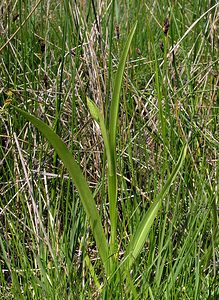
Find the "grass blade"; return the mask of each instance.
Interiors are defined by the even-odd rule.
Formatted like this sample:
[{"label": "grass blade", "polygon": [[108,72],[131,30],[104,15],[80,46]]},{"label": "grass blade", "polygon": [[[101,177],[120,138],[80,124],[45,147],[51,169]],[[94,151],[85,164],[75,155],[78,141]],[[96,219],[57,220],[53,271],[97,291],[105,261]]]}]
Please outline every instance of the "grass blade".
[{"label": "grass blade", "polygon": [[135,234],[132,238],[127,249],[125,257],[126,263],[128,266],[130,268],[142,249],[145,242],[148,236],[148,234],[160,207],[162,202],[162,200],[167,193],[170,187],[177,175],[182,165],[186,155],[187,150],[187,146],[186,144],[183,148],[177,163],[174,169],[160,193],[157,198],[143,217],[143,218],[138,227]]},{"label": "grass blade", "polygon": [[136,23],[133,28],[128,37],[122,53],[121,58],[119,62],[118,68],[115,79],[114,84],[112,98],[112,100],[110,108],[109,131],[111,146],[112,144],[112,149],[115,149],[116,139],[116,134],[118,115],[119,104],[120,94],[125,66],[126,61],[128,53],[131,43],[133,37],[136,29],[137,23]]},{"label": "grass blade", "polygon": [[105,268],[107,274],[109,274],[108,261],[108,247],[107,242],[101,222],[101,220],[97,209],[90,189],[84,177],[80,168],[74,159],[72,155],[58,135],[45,123],[34,116],[22,110],[15,107],[16,110],[21,114],[29,121],[46,137],[49,142],[54,148],[57,153],[63,162],[70,174],[78,191],[92,230],[99,252],[101,258]]},{"label": "grass blade", "polygon": [[137,23],[136,23],[130,33],[128,37],[121,56],[115,78],[111,104],[110,108],[109,125],[109,136],[111,157],[112,169],[112,173],[108,177],[108,183],[109,205],[110,212],[111,232],[111,237],[110,241],[111,247],[111,252],[114,252],[114,246],[116,238],[117,216],[118,216],[117,211],[117,186],[116,163],[116,137],[118,114],[120,94],[125,66],[126,61],[131,43],[133,37],[136,29]]}]

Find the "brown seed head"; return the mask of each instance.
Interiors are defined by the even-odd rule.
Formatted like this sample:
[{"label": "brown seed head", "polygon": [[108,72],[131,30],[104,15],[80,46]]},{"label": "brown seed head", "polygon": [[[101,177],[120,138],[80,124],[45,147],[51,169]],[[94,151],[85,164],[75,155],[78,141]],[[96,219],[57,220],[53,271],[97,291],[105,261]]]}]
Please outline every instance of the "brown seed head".
[{"label": "brown seed head", "polygon": [[137,55],[141,55],[141,51],[140,48],[136,48],[136,51]]},{"label": "brown seed head", "polygon": [[115,31],[117,39],[119,40],[120,36],[120,31],[118,23],[115,27]]},{"label": "brown seed head", "polygon": [[160,48],[163,53],[164,51],[164,44],[162,40],[160,43]]},{"label": "brown seed head", "polygon": [[19,17],[19,14],[18,13],[14,15],[12,20],[13,20],[14,23]]},{"label": "brown seed head", "polygon": [[169,18],[165,18],[164,22],[163,31],[166,36],[169,30],[170,23],[169,22]]},{"label": "brown seed head", "polygon": [[43,40],[39,40],[41,52],[44,53],[45,51],[45,42]]},{"label": "brown seed head", "polygon": [[46,73],[43,78],[44,84],[46,89],[48,89],[49,85],[48,77]]}]

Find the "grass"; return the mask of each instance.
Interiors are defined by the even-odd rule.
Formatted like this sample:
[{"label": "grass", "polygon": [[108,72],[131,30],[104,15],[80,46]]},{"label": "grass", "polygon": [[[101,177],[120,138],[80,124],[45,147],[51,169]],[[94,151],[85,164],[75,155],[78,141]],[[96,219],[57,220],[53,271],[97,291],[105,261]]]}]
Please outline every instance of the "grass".
[{"label": "grass", "polygon": [[[1,161],[0,176],[0,294],[2,299],[214,299],[219,296],[218,263],[218,144],[218,5],[216,1],[126,1],[78,1],[73,5],[68,1],[34,1],[27,0],[22,2],[3,1],[0,5],[1,22],[0,27],[0,102],[1,107],[0,156]],[[65,161],[59,151],[60,137],[67,152]],[[152,214],[156,199],[163,202],[161,208]],[[131,39],[127,38],[137,20],[137,27]],[[42,122],[40,126],[33,127],[27,120],[33,123]],[[47,139],[41,134],[42,128],[47,130]],[[110,169],[113,173],[111,185],[109,180]],[[187,145],[187,153],[182,151],[183,145]],[[185,160],[179,158],[181,152]],[[107,266],[108,259],[112,265]]]}]

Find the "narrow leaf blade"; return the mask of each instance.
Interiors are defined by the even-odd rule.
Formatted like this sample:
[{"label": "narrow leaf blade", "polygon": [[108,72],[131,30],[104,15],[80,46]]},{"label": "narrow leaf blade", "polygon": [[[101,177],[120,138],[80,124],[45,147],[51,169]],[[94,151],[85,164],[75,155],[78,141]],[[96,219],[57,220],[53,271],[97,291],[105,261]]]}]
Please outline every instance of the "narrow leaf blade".
[{"label": "narrow leaf blade", "polygon": [[120,94],[122,83],[123,76],[125,68],[125,65],[132,39],[134,35],[137,26],[137,22],[133,28],[128,37],[120,59],[115,79],[114,84],[113,92],[112,96],[112,100],[110,108],[110,113],[109,128],[110,138],[112,145],[113,150],[115,147],[116,133],[118,114],[119,104]]},{"label": "narrow leaf blade", "polygon": [[112,98],[110,107],[109,126],[109,138],[110,154],[111,166],[108,178],[108,184],[109,206],[110,211],[111,233],[110,241],[111,251],[111,255],[115,251],[115,247],[117,223],[118,214],[117,207],[117,186],[116,163],[116,139],[117,125],[119,105],[120,94],[125,66],[126,61],[131,43],[133,37],[137,26],[136,22],[128,37],[121,56],[115,78],[114,83]]},{"label": "narrow leaf blade", "polygon": [[129,245],[126,252],[124,260],[125,261],[124,265],[128,265],[129,269],[130,268],[136,259],[143,247],[145,243],[148,236],[150,230],[153,224],[155,217],[156,217],[160,207],[163,199],[168,191],[170,187],[177,175],[182,165],[186,155],[187,149],[187,145],[185,145],[182,150],[179,158],[177,163],[163,188],[157,198],[143,217],[143,218],[138,227],[135,234],[130,241]]}]

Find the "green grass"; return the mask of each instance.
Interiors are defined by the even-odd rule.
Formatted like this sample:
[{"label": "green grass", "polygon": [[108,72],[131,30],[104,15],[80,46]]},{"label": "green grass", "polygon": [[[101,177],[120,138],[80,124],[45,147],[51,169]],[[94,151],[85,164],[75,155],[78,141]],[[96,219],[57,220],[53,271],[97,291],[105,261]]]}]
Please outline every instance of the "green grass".
[{"label": "green grass", "polygon": [[[24,1],[3,1],[0,6],[0,163],[0,299],[215,299],[219,298],[218,173],[219,167],[218,160],[219,140],[218,129],[218,8],[217,1],[90,1],[77,1],[73,4],[69,1]],[[168,16],[169,26],[166,36],[163,31],[164,21]],[[132,38],[127,38],[137,20],[137,26]],[[187,152],[182,152],[183,145],[187,145]],[[64,160],[62,156],[63,149],[67,152]],[[156,206],[158,202],[162,202],[159,211]]]}]

